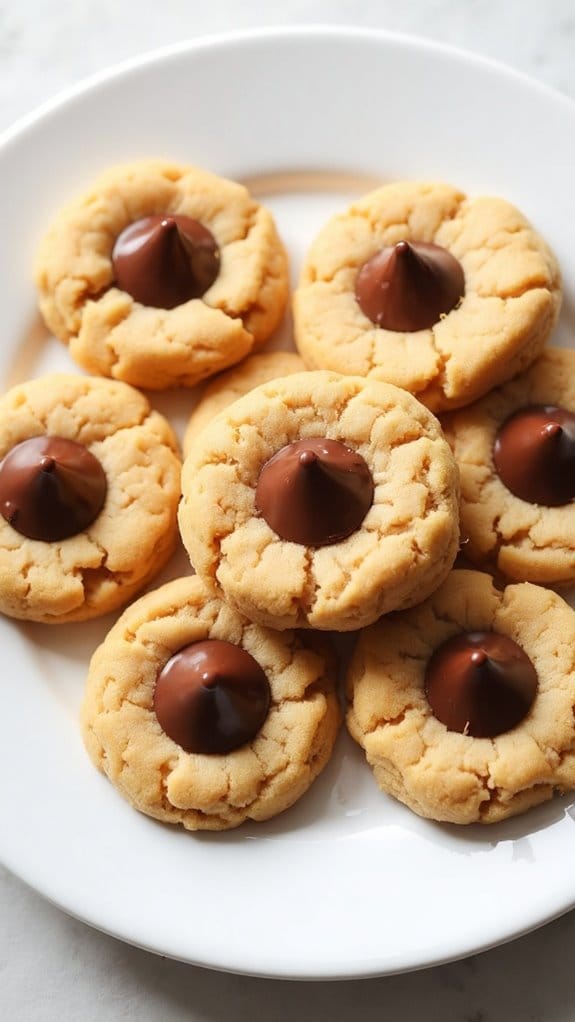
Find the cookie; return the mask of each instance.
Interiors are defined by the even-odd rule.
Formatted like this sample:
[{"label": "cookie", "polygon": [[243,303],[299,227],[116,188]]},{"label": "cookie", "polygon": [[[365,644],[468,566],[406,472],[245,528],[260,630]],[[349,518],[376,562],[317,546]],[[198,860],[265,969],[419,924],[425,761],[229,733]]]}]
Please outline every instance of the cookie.
[{"label": "cookie", "polygon": [[562,585],[575,580],[575,380],[575,351],[549,347],[528,371],[484,398],[469,408],[445,417],[444,426],[460,467],[462,533],[466,538],[465,553],[470,561],[513,580]]},{"label": "cookie", "polygon": [[183,449],[185,457],[189,452],[194,438],[212,418],[234,401],[259,385],[274,379],[305,370],[305,366],[302,360],[295,352],[275,351],[252,355],[240,364],[222,373],[208,383],[202,393],[201,397],[190,418],[183,441]]},{"label": "cookie", "polygon": [[35,273],[42,316],[55,335],[69,344],[71,356],[87,371],[151,389],[191,385],[241,360],[270,336],[282,318],[288,291],[286,255],[270,213],[252,198],[244,187],[197,168],[150,160],[112,168],[98,178],[89,192],[62,209],[40,246]]},{"label": "cookie", "polygon": [[49,623],[77,621],[101,615],[124,604],[161,569],[173,551],[177,540],[176,510],[179,498],[180,468],[175,437],[166,420],[151,408],[146,398],[127,384],[73,375],[55,374],[16,386],[0,399],[0,611],[13,617]]},{"label": "cookie", "polygon": [[378,622],[360,635],[346,681],[349,706],[346,723],[354,739],[362,746],[380,788],[423,817],[454,823],[494,823],[550,799],[555,792],[575,788],[575,669],[573,655],[575,644],[575,613],[556,593],[528,583],[510,585],[501,592],[485,573],[455,570],[437,592],[419,607]]},{"label": "cookie", "polygon": [[262,624],[279,629],[302,627],[347,631],[362,627],[382,614],[423,600],[447,576],[458,546],[458,480],[454,460],[436,419],[409,394],[388,384],[320,371],[299,373],[261,385],[220,413],[199,435],[184,465],[179,519],[181,534],[195,570],[241,613]]},{"label": "cookie", "polygon": [[520,212],[503,199],[486,197],[469,198],[449,185],[401,181],[378,189],[355,203],[347,213],[334,217],[321,231],[309,251],[294,298],[295,343],[309,368],[322,368],[384,380],[407,389],[434,412],[466,405],[528,367],[541,351],[557,319],[561,298],[560,275],[554,255]]},{"label": "cookie", "polygon": [[237,826],[246,820],[264,821],[288,808],[303,795],[329,760],[341,718],[335,691],[333,659],[325,642],[316,636],[274,632],[247,621],[208,590],[196,576],[176,580],[147,595],[127,609],[92,658],[81,716],[84,740],[91,759],[136,809],[168,823],[180,823],[189,830],[221,830]]}]

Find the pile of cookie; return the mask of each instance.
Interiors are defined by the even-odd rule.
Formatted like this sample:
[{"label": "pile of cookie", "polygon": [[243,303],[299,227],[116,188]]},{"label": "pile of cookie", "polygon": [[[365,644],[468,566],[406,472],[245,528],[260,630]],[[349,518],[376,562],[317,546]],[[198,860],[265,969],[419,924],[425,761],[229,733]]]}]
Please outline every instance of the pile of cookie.
[{"label": "pile of cookie", "polygon": [[[112,169],[58,215],[38,254],[37,282],[43,319],[89,376],[57,375],[17,386],[0,401],[0,611],[48,623],[82,620],[129,604],[91,660],[82,713],[83,738],[92,760],[139,811],[193,829],[223,829],[271,817],[296,802],[328,761],[340,726],[337,669],[344,666],[348,730],[364,750],[380,787],[425,817],[458,823],[501,821],[575,785],[575,612],[549,587],[575,581],[574,505],[575,491],[575,352],[546,347],[559,313],[562,287],[555,257],[519,211],[501,198],[469,198],[448,185],[406,182],[382,186],[327,223],[310,248],[293,301],[296,352],[257,353],[281,322],[288,298],[288,263],[271,215],[242,186],[194,168],[150,161]],[[211,376],[186,430],[182,474],[174,431],[140,391],[195,385]],[[129,602],[169,560],[180,531],[194,572]],[[329,633],[358,632],[350,664],[338,664]],[[475,570],[453,569],[461,540]]]}]

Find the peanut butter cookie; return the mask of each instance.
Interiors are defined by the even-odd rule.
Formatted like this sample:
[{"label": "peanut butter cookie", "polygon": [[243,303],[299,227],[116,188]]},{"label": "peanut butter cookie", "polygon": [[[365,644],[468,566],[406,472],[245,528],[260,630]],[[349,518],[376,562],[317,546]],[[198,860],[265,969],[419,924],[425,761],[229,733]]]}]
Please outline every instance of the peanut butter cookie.
[{"label": "peanut butter cookie", "polygon": [[455,558],[458,542],[458,478],[454,460],[436,419],[410,395],[392,385],[320,371],[300,373],[259,386],[219,414],[198,436],[183,468],[183,497],[179,512],[181,534],[195,570],[237,609],[251,619],[274,628],[307,627],[345,631],[362,627],[386,612],[421,601],[443,581]]},{"label": "peanut butter cookie", "polygon": [[135,808],[165,822],[182,824],[187,829],[221,830],[237,826],[246,820],[265,820],[283,811],[303,795],[330,758],[341,716],[335,691],[333,659],[326,642],[316,636],[274,632],[247,621],[209,592],[196,576],[176,580],[147,595],[127,609],[92,658],[82,712],[82,729],[89,756]]},{"label": "peanut butter cookie", "polygon": [[346,679],[349,704],[347,723],[352,736],[363,748],[380,787],[423,817],[455,823],[493,823],[530,808],[575,785],[575,613],[556,593],[527,583],[509,586],[503,591],[497,590],[486,573],[454,570],[438,591],[419,607],[383,620],[361,633]]},{"label": "peanut butter cookie", "polygon": [[159,571],[174,550],[177,539],[176,511],[179,498],[180,466],[174,434],[165,419],[150,408],[147,398],[126,384],[74,375],[56,374],[16,386],[0,400],[0,611],[10,616],[50,623],[76,621],[98,616],[123,605]]},{"label": "peanut butter cookie", "polygon": [[356,202],[347,213],[334,217],[322,230],[309,251],[294,299],[296,343],[307,365],[391,382],[413,393],[433,411],[464,406],[529,366],[541,351],[557,319],[561,297],[559,269],[551,251],[519,211],[501,198],[469,198],[448,185],[412,182],[385,185]]},{"label": "peanut butter cookie", "polygon": [[287,259],[270,213],[254,201],[243,186],[198,169],[159,161],[144,161],[112,168],[98,178],[89,192],[63,208],[40,246],[35,270],[41,311],[49,328],[69,346],[73,358],[88,371],[150,389],[191,385],[239,361],[268,338],[281,319],[287,298]]},{"label": "peanut butter cookie", "polygon": [[514,580],[559,585],[574,582],[575,572],[575,351],[549,347],[528,371],[468,408],[445,417],[444,426],[460,468],[462,532],[467,539],[465,553],[469,560]]}]

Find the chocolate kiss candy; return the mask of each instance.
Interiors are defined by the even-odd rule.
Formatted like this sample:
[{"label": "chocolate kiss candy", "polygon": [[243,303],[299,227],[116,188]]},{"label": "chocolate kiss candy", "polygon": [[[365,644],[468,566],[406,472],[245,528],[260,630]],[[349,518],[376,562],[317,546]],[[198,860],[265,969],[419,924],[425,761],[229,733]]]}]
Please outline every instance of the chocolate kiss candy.
[{"label": "chocolate kiss candy", "polygon": [[107,480],[100,462],[83,445],[61,437],[39,436],[22,442],[13,448],[0,463],[0,512],[16,531],[29,538],[50,542],[60,541],[81,532],[93,522],[101,511],[107,493]]},{"label": "chocolate kiss candy", "polygon": [[279,450],[262,468],[256,488],[256,506],[268,524],[281,538],[307,546],[318,547],[338,542],[358,529],[372,504],[374,488],[370,470],[361,455],[337,441],[321,438],[311,438],[292,443]]},{"label": "chocolate kiss candy", "polygon": [[430,243],[400,241],[395,246],[383,248],[361,267],[356,282],[356,298],[364,314],[375,324],[388,330],[402,332],[413,332],[431,327],[445,314],[455,307],[464,293],[465,285],[463,270],[457,259],[446,248]]},{"label": "chocolate kiss candy", "polygon": [[117,238],[112,255],[116,285],[143,305],[166,309],[171,309],[192,299],[201,297],[216,279],[220,266],[219,249],[210,231],[194,219],[181,215],[153,215],[132,223]]},{"label": "chocolate kiss candy", "polygon": [[435,650],[427,666],[425,677],[425,689],[428,701],[435,716],[450,730],[476,737],[494,737],[515,727],[527,714],[535,698],[538,684],[536,671],[531,661],[519,645],[506,636],[493,632],[476,632],[457,635],[445,642]]},{"label": "chocolate kiss candy", "polygon": [[552,507],[567,504],[575,497],[575,415],[565,409],[551,405],[533,405],[521,409],[508,418],[497,434],[493,454],[496,471],[505,486],[516,496],[531,503]]},{"label": "chocolate kiss candy", "polygon": [[164,732],[187,752],[205,754],[225,754],[251,741],[256,735],[266,719],[271,699],[270,687],[265,674],[255,659],[242,648],[226,641],[209,639],[188,645],[173,656],[158,675],[154,695],[154,707],[157,718]]}]

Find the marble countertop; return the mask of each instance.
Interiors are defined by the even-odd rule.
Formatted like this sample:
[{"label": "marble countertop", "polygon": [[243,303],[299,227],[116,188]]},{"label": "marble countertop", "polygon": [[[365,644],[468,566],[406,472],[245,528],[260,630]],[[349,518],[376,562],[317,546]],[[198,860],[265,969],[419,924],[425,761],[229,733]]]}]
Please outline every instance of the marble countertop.
[{"label": "marble countertop", "polygon": [[[0,1016],[14,1022],[59,1022],[63,1017],[90,1022],[125,1020],[176,1022],[246,1022],[258,1017],[270,1022],[298,1019],[336,1022],[359,1017],[368,1022],[385,1017],[410,1022],[426,1017],[432,1004],[437,1017],[447,1022],[570,1022],[574,1016],[571,937],[575,938],[575,912],[513,943],[463,961],[409,975],[361,981],[306,983],[265,980],[215,973],[149,955],[84,926],[48,904],[0,867]],[[146,0],[88,0],[74,5],[55,0],[0,0],[0,131],[53,94],[97,70],[156,47],[209,33],[289,23],[329,23],[384,28],[439,40],[501,60],[575,98],[575,8],[571,0],[554,0],[553,5],[529,0],[410,0],[402,5],[390,0],[287,0],[275,11],[263,0],[247,0],[241,5],[223,0],[201,5],[195,0],[167,0],[162,5]]]}]

